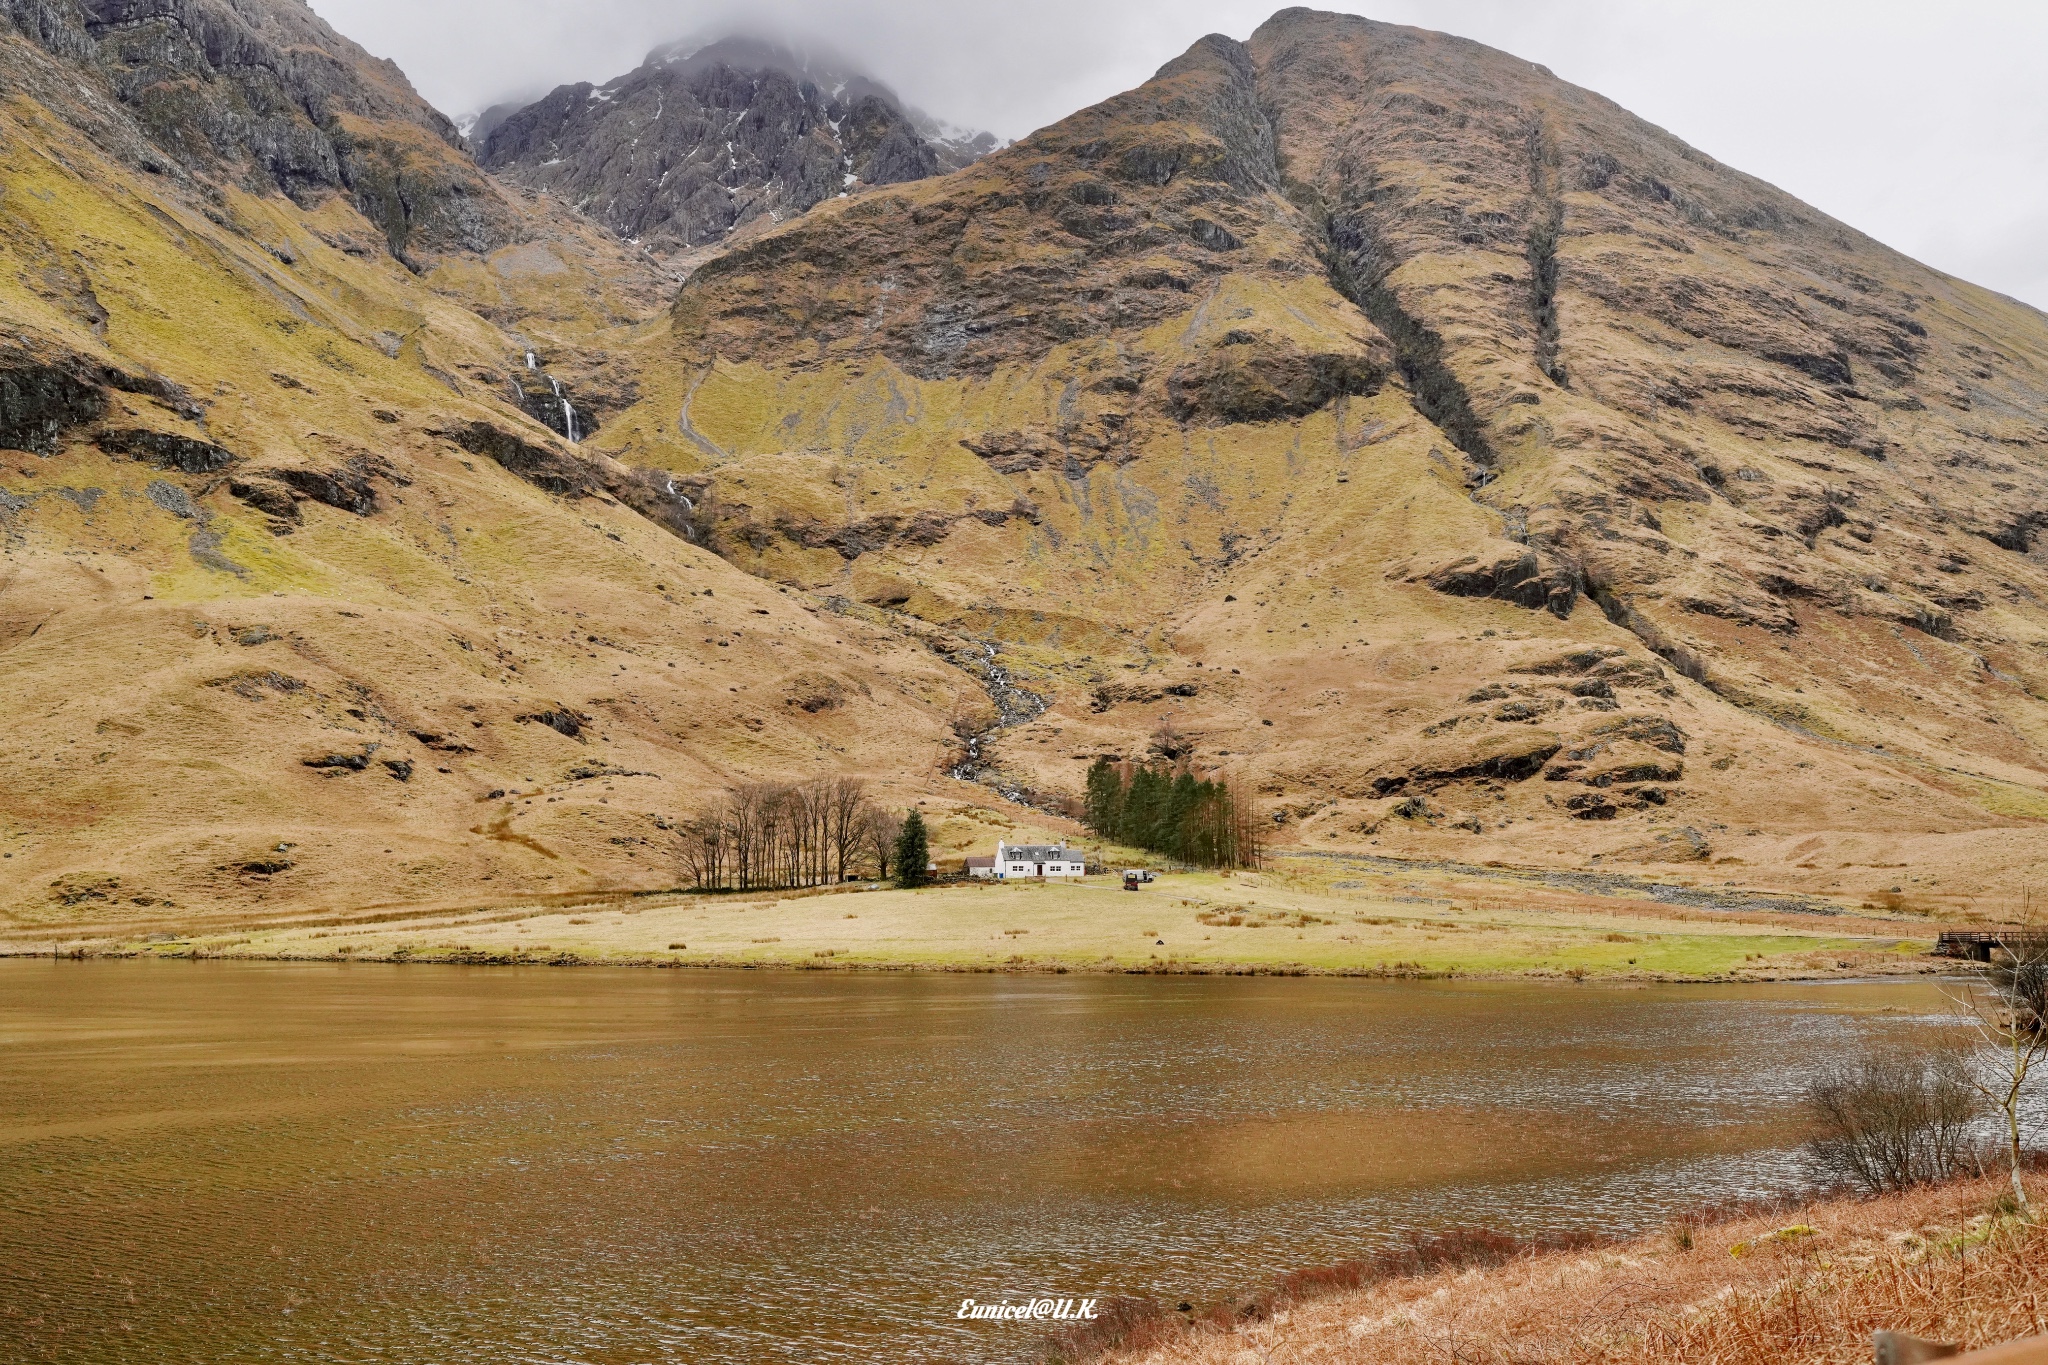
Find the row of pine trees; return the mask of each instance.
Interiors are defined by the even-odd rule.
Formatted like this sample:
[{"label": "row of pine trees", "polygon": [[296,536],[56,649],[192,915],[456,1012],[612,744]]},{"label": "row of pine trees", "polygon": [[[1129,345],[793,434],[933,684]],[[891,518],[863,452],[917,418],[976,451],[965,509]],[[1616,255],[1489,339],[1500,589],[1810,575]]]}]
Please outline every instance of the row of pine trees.
[{"label": "row of pine trees", "polygon": [[1144,764],[1099,758],[1088,772],[1083,820],[1098,836],[1130,847],[1141,848],[1187,864],[1212,867],[1257,867],[1261,853],[1260,833],[1251,800],[1239,788],[1221,777],[1199,778],[1186,764]]}]

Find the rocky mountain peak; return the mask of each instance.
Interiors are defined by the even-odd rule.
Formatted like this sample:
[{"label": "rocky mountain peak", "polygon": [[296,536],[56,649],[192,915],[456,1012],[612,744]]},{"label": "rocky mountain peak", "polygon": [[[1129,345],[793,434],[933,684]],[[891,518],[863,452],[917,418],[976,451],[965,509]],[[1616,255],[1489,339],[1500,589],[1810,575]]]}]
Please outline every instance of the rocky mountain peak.
[{"label": "rocky mountain peak", "polygon": [[399,69],[338,34],[304,4],[260,0],[0,0],[0,37],[12,33],[83,74],[92,84],[48,80],[49,67],[13,50],[0,52],[0,82],[33,98],[100,141],[135,170],[288,195],[303,204],[339,190],[383,233],[392,253],[412,265],[418,253],[495,248],[514,232],[511,217],[465,153],[456,126],[419,96]]},{"label": "rocky mountain peak", "polygon": [[601,86],[570,84],[515,112],[492,111],[478,124],[480,160],[499,175],[566,198],[616,232],[661,254],[721,243],[751,223],[780,224],[827,199],[867,186],[905,183],[959,168],[995,147],[992,135],[960,133],[904,105],[888,88],[842,63],[745,36],[711,42],[673,44],[654,50],[640,67]]}]

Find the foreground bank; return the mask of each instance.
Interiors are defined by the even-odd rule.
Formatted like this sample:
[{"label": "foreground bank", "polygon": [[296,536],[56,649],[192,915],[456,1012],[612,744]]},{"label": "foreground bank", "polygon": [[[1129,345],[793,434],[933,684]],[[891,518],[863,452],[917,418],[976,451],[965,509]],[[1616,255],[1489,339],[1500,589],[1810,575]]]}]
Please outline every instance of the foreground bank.
[{"label": "foreground bank", "polygon": [[[1370,1265],[1293,1275],[1259,1298],[1181,1313],[1167,1307],[1127,1308],[1094,1343],[1077,1337],[1054,1349],[1055,1358],[1133,1365],[1287,1365],[1291,1362],[1580,1362],[1589,1365],[1683,1361],[1744,1365],[1869,1361],[1873,1333],[1884,1329],[1974,1350],[2041,1333],[2040,1300],[2048,1291],[2048,1226],[2014,1216],[2002,1180],[1968,1180],[1875,1199],[1838,1199],[1756,1215],[1682,1221],[1651,1237],[1597,1249],[1507,1253],[1499,1241],[1478,1236],[1445,1246],[1434,1270],[1372,1282]],[[2037,1206],[2048,1187],[2038,1176],[2029,1187]]]},{"label": "foreground bank", "polygon": [[1927,973],[1945,965],[1929,956],[1937,928],[1922,916],[1706,887],[1683,881],[1551,886],[1503,871],[1461,867],[1300,859],[1257,872],[1171,874],[1133,894],[1106,876],[1064,882],[978,883],[909,891],[867,884],[797,893],[601,896],[399,915],[362,913],[178,932],[16,939],[15,952],[377,961],[1082,972],[1275,972],[1415,976],[1774,980]]}]

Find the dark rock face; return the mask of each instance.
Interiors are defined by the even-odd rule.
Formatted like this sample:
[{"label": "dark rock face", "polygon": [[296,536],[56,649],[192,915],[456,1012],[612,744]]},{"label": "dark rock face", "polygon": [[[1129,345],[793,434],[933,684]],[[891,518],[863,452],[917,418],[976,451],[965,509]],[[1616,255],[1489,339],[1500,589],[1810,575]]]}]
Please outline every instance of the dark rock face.
[{"label": "dark rock face", "polygon": [[1207,418],[1228,423],[1268,421],[1298,417],[1318,410],[1340,396],[1362,396],[1378,392],[1389,375],[1391,356],[1347,353],[1306,354],[1286,341],[1252,337],[1233,332],[1207,358],[1179,369],[1169,380],[1170,408],[1182,420]]},{"label": "dark rock face", "polygon": [[359,772],[366,770],[379,745],[371,744],[360,753],[334,754],[301,759],[303,766],[332,773]]},{"label": "dark rock face", "polygon": [[712,513],[703,479],[681,479],[657,470],[627,466],[602,455],[587,459],[560,448],[539,444],[485,422],[470,422],[456,429],[434,432],[474,455],[485,457],[545,492],[573,499],[604,493],[675,534],[698,545],[709,543]]},{"label": "dark rock face", "polygon": [[332,470],[302,469],[282,469],[273,471],[275,477],[305,497],[325,505],[360,516],[369,516],[379,509],[378,499],[371,480],[377,472],[360,461]]},{"label": "dark rock face", "polygon": [[273,532],[282,533],[290,526],[299,524],[302,519],[298,507],[298,500],[292,491],[278,484],[262,481],[234,479],[229,482],[229,491],[236,498],[273,519]]},{"label": "dark rock face", "polygon": [[1453,596],[1507,600],[1532,609],[1548,609],[1561,619],[1568,618],[1579,597],[1580,579],[1576,571],[1549,552],[1507,541],[1488,545],[1480,551],[1430,570],[1420,578],[1435,590]]},{"label": "dark rock face", "polygon": [[489,459],[543,490],[560,495],[585,495],[597,484],[589,468],[581,461],[565,452],[538,445],[484,422],[473,422],[451,432],[441,433],[469,452]]},{"label": "dark rock face", "polygon": [[516,717],[518,722],[541,724],[568,738],[579,739],[587,719],[582,713],[563,708],[553,708],[548,710]]},{"label": "dark rock face", "polygon": [[97,444],[108,452],[150,462],[162,468],[173,468],[188,474],[214,473],[226,468],[235,460],[230,452],[215,444],[176,434],[147,429],[122,429],[104,430],[97,438]]},{"label": "dark rock face", "polygon": [[[183,388],[155,375],[130,373],[66,349],[61,343],[23,333],[19,345],[0,345],[0,448],[22,450],[46,456],[60,451],[69,432],[101,422],[108,412],[108,389],[150,397],[174,414],[196,422],[205,412]],[[204,441],[147,429],[121,429],[102,431],[96,438],[104,449],[186,472],[214,472],[233,460],[231,453]]]},{"label": "dark rock face", "polygon": [[55,454],[67,429],[97,421],[107,409],[104,390],[84,366],[48,361],[22,352],[0,351],[0,448],[23,450],[42,455]]},{"label": "dark rock face", "polygon": [[256,190],[277,189],[303,202],[333,191],[348,193],[402,261],[413,251],[486,250],[504,241],[509,219],[475,168],[453,124],[419,98],[395,65],[374,58],[333,31],[305,5],[274,0],[0,0],[0,17],[45,51],[82,66],[146,134],[155,152],[123,148],[147,171],[231,179]]},{"label": "dark rock face", "polygon": [[675,48],[654,53],[641,68],[604,86],[568,85],[495,123],[481,141],[480,160],[496,173],[563,196],[624,237],[660,251],[717,243],[738,226],[764,216],[784,220],[857,185],[885,185],[921,179],[965,164],[994,145],[989,137],[950,145],[936,141],[889,92],[867,80],[815,71],[789,54],[744,41],[731,41],[688,54]]},{"label": "dark rock face", "polygon": [[516,404],[532,418],[573,443],[581,443],[599,430],[600,422],[596,414],[576,400],[574,392],[547,372],[537,369],[514,369],[511,378],[512,395]]}]

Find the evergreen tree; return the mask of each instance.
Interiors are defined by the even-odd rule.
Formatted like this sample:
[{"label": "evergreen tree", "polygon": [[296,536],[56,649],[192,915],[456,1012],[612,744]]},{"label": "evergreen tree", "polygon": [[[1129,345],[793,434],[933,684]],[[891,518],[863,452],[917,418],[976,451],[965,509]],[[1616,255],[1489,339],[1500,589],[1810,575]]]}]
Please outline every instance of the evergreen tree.
[{"label": "evergreen tree", "polygon": [[1192,807],[1183,827],[1183,856],[1187,861],[1206,866],[1220,865],[1225,861],[1222,855],[1223,842],[1218,836],[1219,809],[1223,793],[1218,783],[1204,779],[1196,784]]},{"label": "evergreen tree", "polygon": [[929,881],[928,866],[930,862],[927,829],[920,813],[914,809],[908,812],[896,842],[894,854],[899,887],[913,888],[925,885]]},{"label": "evergreen tree", "polygon": [[1106,757],[1099,757],[1090,768],[1087,776],[1084,809],[1085,822],[1098,836],[1117,839],[1122,817],[1124,782],[1119,766]]},{"label": "evergreen tree", "polygon": [[1165,784],[1156,770],[1149,766],[1139,766],[1133,774],[1125,797],[1125,814],[1120,833],[1121,841],[1132,846],[1160,850],[1160,821],[1165,803]]},{"label": "evergreen tree", "polygon": [[1184,770],[1173,778],[1165,797],[1160,824],[1160,850],[1170,857],[1186,861],[1192,859],[1193,823],[1198,811],[1200,784],[1191,772]]},{"label": "evergreen tree", "polygon": [[1260,861],[1260,840],[1251,802],[1243,790],[1222,778],[1197,778],[1191,770],[1166,764],[1136,765],[1098,758],[1087,774],[1083,815],[1090,829],[1103,838],[1200,866],[1221,867],[1258,866]]}]

